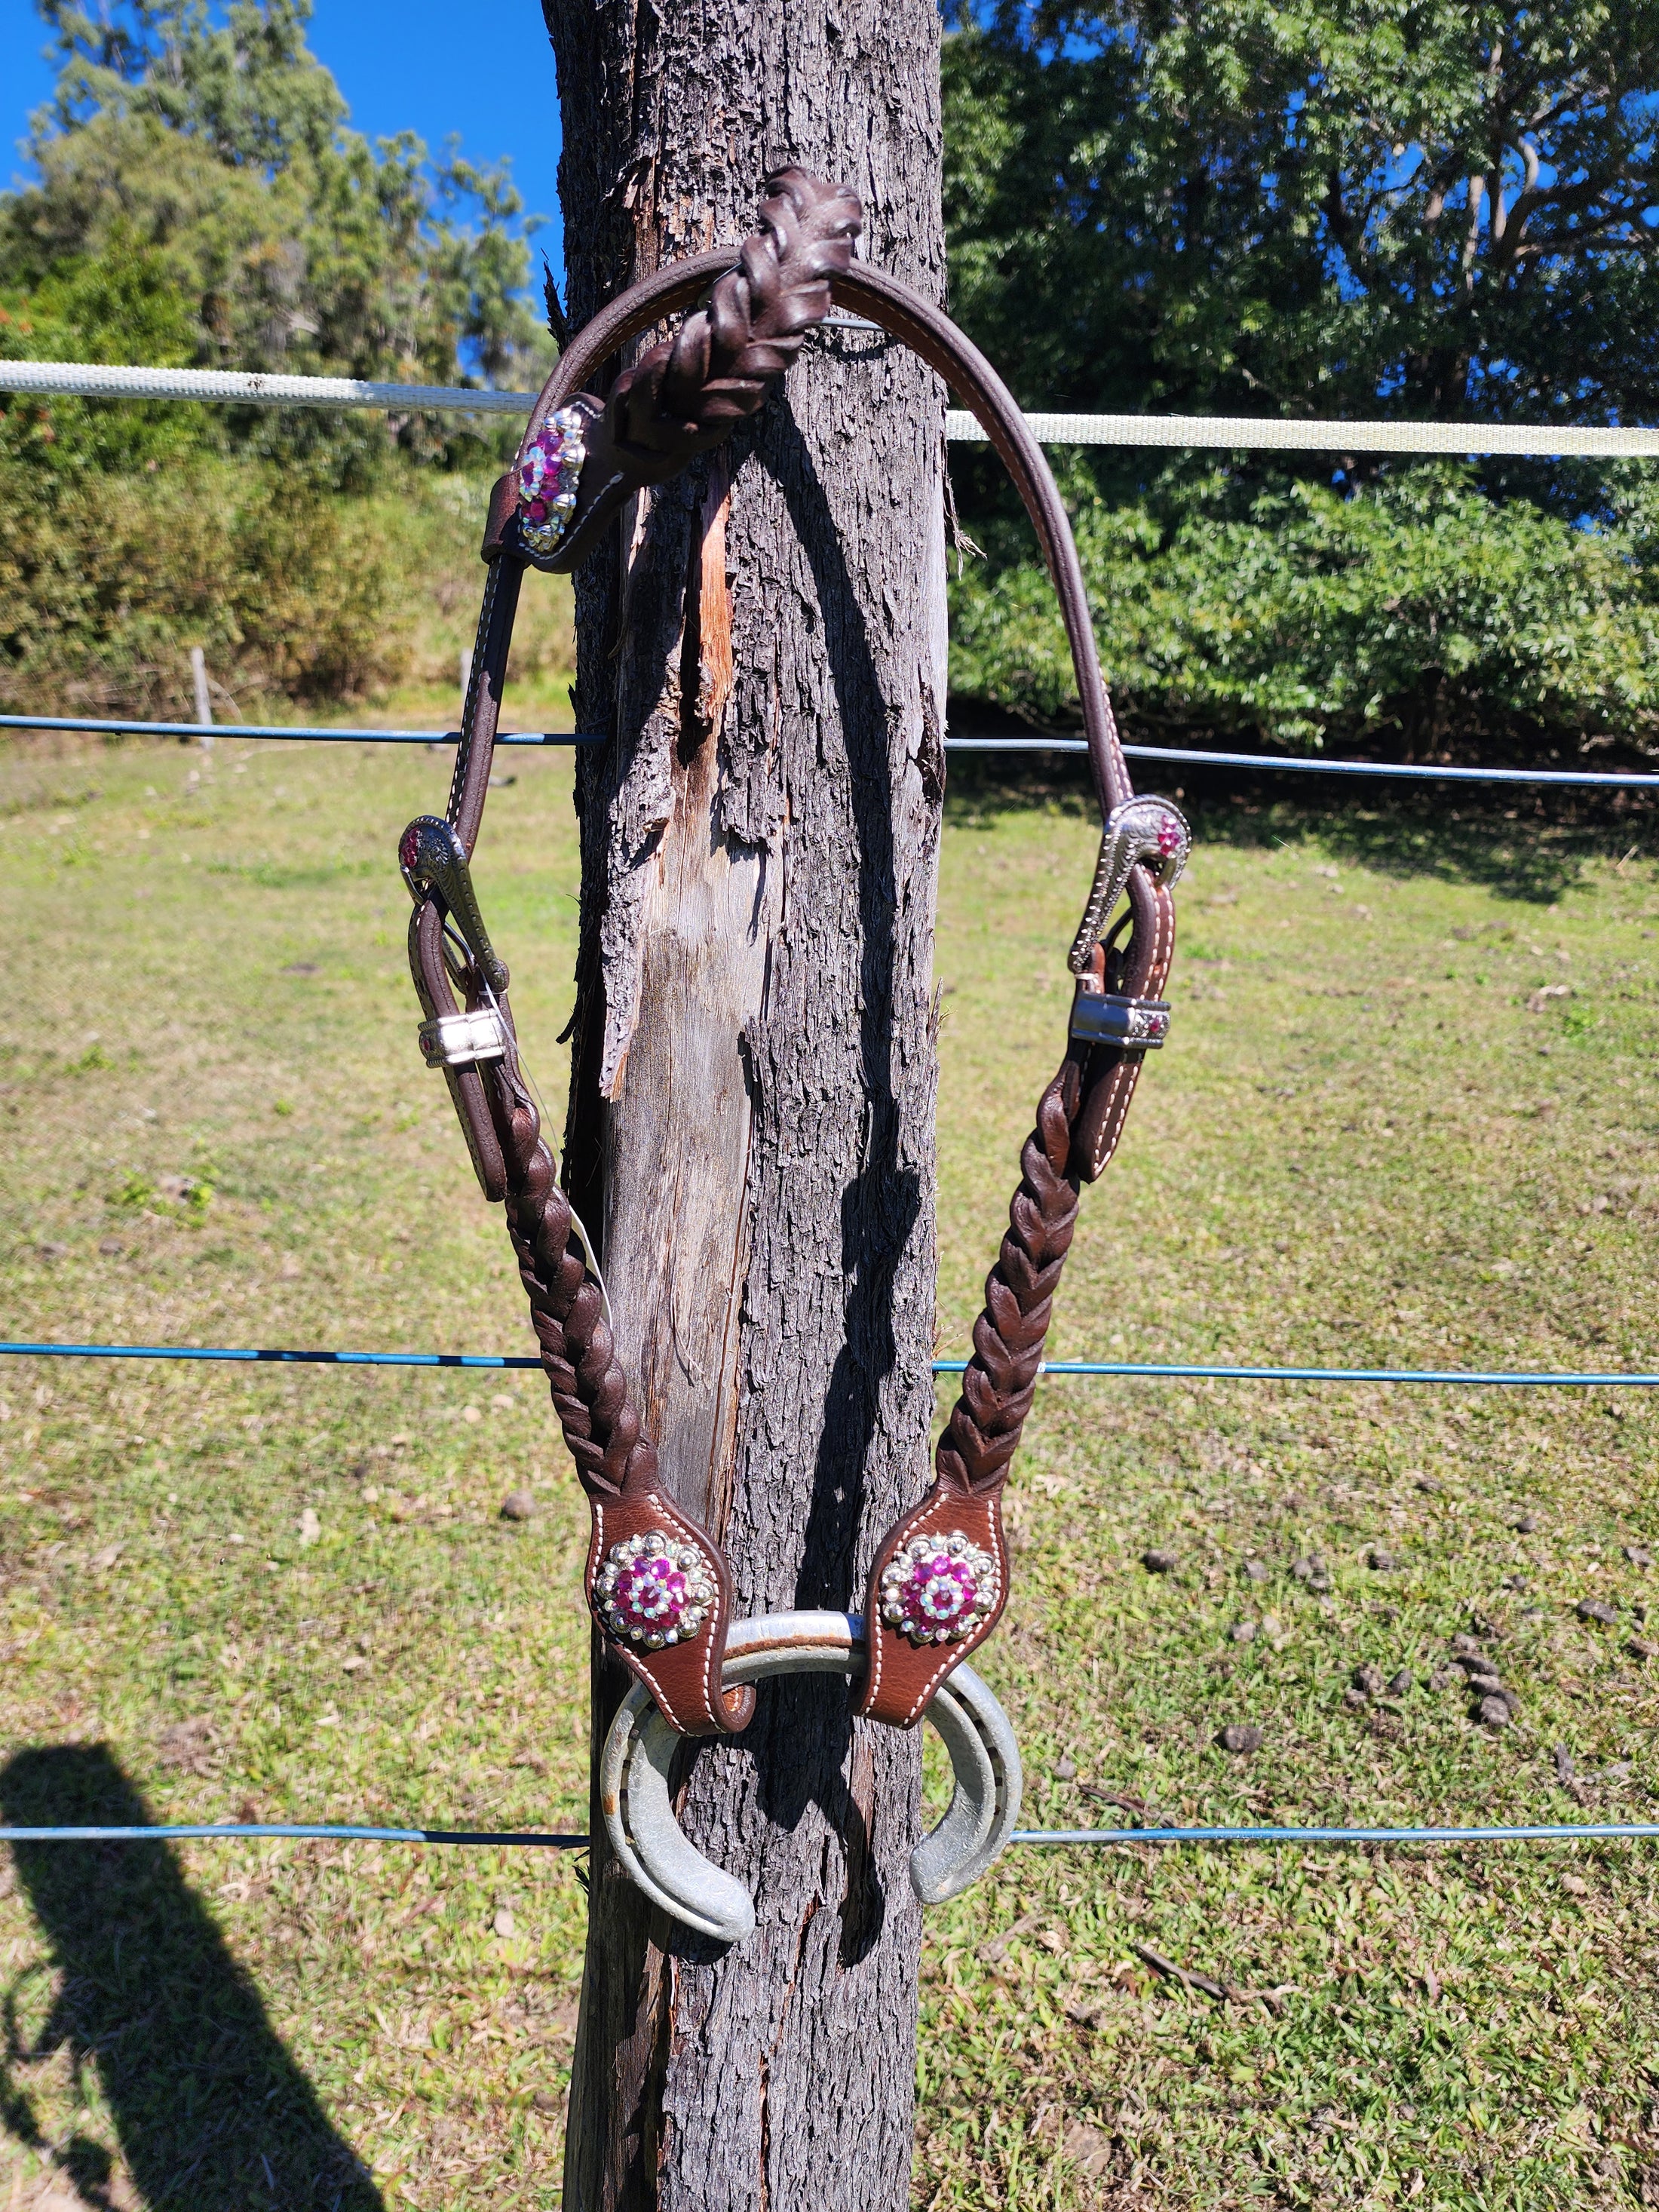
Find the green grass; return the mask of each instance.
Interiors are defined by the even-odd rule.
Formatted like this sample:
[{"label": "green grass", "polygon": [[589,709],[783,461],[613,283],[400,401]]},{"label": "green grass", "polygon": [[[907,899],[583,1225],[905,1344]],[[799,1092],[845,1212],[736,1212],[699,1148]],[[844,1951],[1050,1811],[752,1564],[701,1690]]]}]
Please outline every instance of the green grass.
[{"label": "green grass", "polygon": [[[1149,1064],[1121,1155],[1085,1204],[1051,1348],[1057,1355],[1391,1365],[1659,1368],[1652,1300],[1659,890],[1639,828],[1398,797],[1340,811],[1206,802],[1182,910],[1172,1043]],[[1006,1627],[982,1662],[1025,1746],[1030,1819],[1068,1826],[1151,1818],[1391,1822],[1655,1817],[1648,1584],[1624,1547],[1659,1549],[1655,1418],[1645,1395],[1054,1381],[1042,1389],[1010,1492],[1019,1571]],[[21,1337],[520,1350],[530,1338],[499,1223],[478,1199],[441,1085],[417,1065],[394,839],[446,787],[446,759],[227,739],[208,773],[182,748],[17,751],[0,765],[0,833],[13,988],[0,1026],[5,1334]],[[586,1634],[578,1593],[585,1518],[537,1376],[14,1364],[0,1377],[0,1812],[22,1819],[310,1817],[512,1826],[585,1825]],[[916,2202],[932,2209],[1411,2203],[1451,2211],[1659,2199],[1653,1852],[1599,1845],[1350,1851],[1023,1851],[928,1924]],[[584,1910],[574,1864],[526,1854],[255,1844],[20,1853],[0,1899],[0,2191],[55,2187],[112,2206],[555,2206]],[[940,1351],[961,1349],[1068,1001],[1063,962],[1094,839],[1081,801],[957,777],[943,858]],[[505,757],[478,873],[533,1066],[556,1095],[574,952],[577,866],[567,760]],[[1510,1727],[1483,1727],[1457,1686],[1426,1687],[1474,1631],[1516,1698]],[[1136,1945],[1246,1993],[1218,2000],[1157,1975]],[[1345,1694],[1364,1664],[1410,1686],[1355,1705]],[[499,1500],[528,1482],[540,1510],[514,1527]],[[1263,1730],[1249,1757],[1217,1745],[1231,1721]],[[1618,1608],[1611,1628],[1577,1617],[1585,1596]]]}]

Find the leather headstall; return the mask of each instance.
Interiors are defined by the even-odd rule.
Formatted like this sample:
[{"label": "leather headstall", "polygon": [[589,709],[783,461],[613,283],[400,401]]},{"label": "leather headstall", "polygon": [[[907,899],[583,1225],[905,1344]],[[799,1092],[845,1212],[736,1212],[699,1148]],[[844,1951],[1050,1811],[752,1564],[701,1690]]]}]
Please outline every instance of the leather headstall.
[{"label": "leather headstall", "polygon": [[[1030,1406],[1059,1278],[1075,1228],[1080,1185],[1098,1176],[1116,1149],[1145,1052],[1164,1042],[1175,921],[1170,890],[1188,856],[1188,826],[1168,800],[1133,795],[1097,659],[1080,569],[1064,507],[1042,451],[997,373],[946,316],[895,278],[852,261],[862,213],[854,193],[788,168],[765,181],[757,228],[743,244],[669,264],[596,314],[568,344],[534,407],[513,469],[494,488],[483,550],[489,571],[447,815],[418,818],[403,835],[398,858],[415,904],[408,939],[427,1064],[443,1070],[485,1198],[502,1205],[558,1417],[592,1511],[585,1587],[604,1636],[680,1734],[737,1733],[749,1723],[755,1691],[721,1686],[733,1583],[715,1538],[668,1496],[618,1361],[605,1293],[586,1232],[566,1198],[519,1050],[507,999],[508,974],[488,939],[469,873],[483,811],[522,571],[570,571],[598,547],[632,495],[672,476],[757,412],[811,330],[839,305],[908,344],[971,408],[1011,475],[1041,541],[1067,632],[1104,830],[1100,858],[1069,962],[1076,981],[1065,1058],[1040,1100],[959,1398],[939,1443],[933,1485],[879,1545],[868,1582],[868,1667],[856,1696],[858,1711],[902,1728],[918,1723],[944,1678],[995,1627],[1009,1589],[1000,1498]],[[680,327],[617,376],[604,400],[586,388],[629,343],[679,313]]]}]

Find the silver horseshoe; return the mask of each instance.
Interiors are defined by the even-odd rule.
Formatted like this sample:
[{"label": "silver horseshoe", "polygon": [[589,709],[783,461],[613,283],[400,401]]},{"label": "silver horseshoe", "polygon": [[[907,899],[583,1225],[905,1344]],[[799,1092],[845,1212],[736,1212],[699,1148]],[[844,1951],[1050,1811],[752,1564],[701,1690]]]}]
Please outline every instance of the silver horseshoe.
[{"label": "silver horseshoe", "polygon": [[1152,862],[1154,878],[1162,885],[1170,885],[1180,877],[1190,852],[1191,833],[1185,817],[1172,803],[1157,795],[1141,794],[1111,811],[1105,822],[1095,877],[1067,963],[1071,971],[1082,975],[1111,912],[1127,884],[1133,865],[1143,860]]},{"label": "silver horseshoe", "polygon": [[[705,1936],[729,1944],[744,1940],[756,1926],[754,1902],[746,1887],[696,1850],[678,1826],[670,1796],[669,1771],[681,1739],[669,1726],[642,1685],[635,1685],[624,1698],[607,1735],[599,1769],[602,1811],[611,1848],[630,1881],[671,1916]],[[923,1904],[941,1902],[964,1891],[988,1869],[1006,1845],[1018,1818],[1024,1784],[1017,1742],[1006,1717],[983,1680],[963,1664],[941,1685],[927,1711],[950,1755],[956,1787],[945,1815],[911,1852],[912,1889]],[[734,1622],[729,1631],[723,1682],[727,1688],[793,1673],[860,1674],[867,1661],[863,1621],[860,1616],[825,1611],[778,1613]]]}]

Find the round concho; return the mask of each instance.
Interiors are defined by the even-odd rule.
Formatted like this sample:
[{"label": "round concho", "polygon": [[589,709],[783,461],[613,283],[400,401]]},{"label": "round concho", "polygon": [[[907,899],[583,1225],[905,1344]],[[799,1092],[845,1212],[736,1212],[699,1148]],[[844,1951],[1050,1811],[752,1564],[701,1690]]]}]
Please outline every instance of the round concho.
[{"label": "round concho", "polygon": [[595,1580],[592,1601],[605,1627],[613,1636],[642,1648],[659,1649],[690,1640],[703,1625],[716,1592],[704,1561],[696,1548],[677,1542],[663,1530],[650,1530],[613,1546]]},{"label": "round concho", "polygon": [[526,447],[518,467],[518,517],[521,538],[530,551],[546,557],[556,550],[576,505],[578,484],[586,457],[585,437],[586,419],[581,409],[568,407],[554,411]]},{"label": "round concho", "polygon": [[994,1555],[975,1545],[963,1531],[952,1530],[941,1534],[916,1535],[890,1559],[879,1578],[879,1601],[883,1620],[917,1644],[956,1642],[972,1634],[993,1615],[1000,1593],[1000,1572]]}]

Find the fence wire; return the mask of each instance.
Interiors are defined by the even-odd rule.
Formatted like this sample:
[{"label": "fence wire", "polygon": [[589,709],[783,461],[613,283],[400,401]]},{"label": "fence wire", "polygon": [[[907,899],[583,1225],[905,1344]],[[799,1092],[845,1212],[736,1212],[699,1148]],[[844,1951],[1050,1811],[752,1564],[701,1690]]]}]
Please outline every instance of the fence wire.
[{"label": "fence wire", "polygon": [[[1127,744],[1122,749],[1128,757],[1170,766],[1243,769],[1255,772],[1330,775],[1420,781],[1621,789],[1659,787],[1659,773],[1454,765],[1432,763],[1391,763]],[[193,738],[210,730],[213,736],[251,740],[436,746],[459,744],[458,731],[416,731],[313,726],[222,724],[0,714],[0,729]],[[945,738],[946,752],[1040,756],[1083,756],[1089,750],[1084,739],[1047,733],[1033,737],[961,735]],[[503,732],[493,740],[497,746],[542,748],[601,745],[609,742],[608,732]]]},{"label": "fence wire", "polygon": [[[1659,457],[1659,429],[1613,426],[1545,426],[1030,412],[1025,418],[1036,439],[1051,444],[1346,453]],[[526,416],[534,393],[314,378],[64,363],[0,362],[0,391],[34,395]],[[1659,1839],[1659,1824],[1634,1822],[1396,1827],[1249,1826],[1016,1830],[1012,1844],[1048,1847],[1323,1844],[1327,1846]],[[322,1824],[242,1823],[0,1828],[0,1843],[277,1839],[579,1850],[589,1844],[586,1835]],[[1222,1364],[1045,1361],[1043,1376],[1533,1387],[1654,1387],[1659,1374],[1249,1366]],[[1659,785],[1659,774],[1380,763],[1129,745],[1130,757],[1171,765],[1447,782],[1634,789]],[[534,1356],[56,1343],[0,1341],[0,1355],[403,1368],[538,1369]],[[216,732],[251,740],[434,745],[457,744],[459,732],[230,723]],[[198,723],[3,714],[0,728],[194,738],[203,734]],[[949,751],[1082,755],[1082,739],[1046,735],[946,738]],[[570,746],[605,743],[605,732],[522,732],[498,736],[501,746]],[[982,441],[986,434],[972,415],[951,410],[945,428],[952,441]],[[963,1372],[965,1360],[935,1361],[936,1374]]]},{"label": "fence wire", "polygon": [[[1037,1373],[1045,1377],[1091,1377],[1152,1381],[1200,1380],[1589,1389],[1607,1387],[1643,1388],[1659,1386],[1659,1373],[1608,1370],[1483,1370],[1261,1365],[1056,1359],[1042,1362]],[[535,1354],[475,1354],[433,1352],[368,1352],[274,1347],[191,1346],[0,1340],[0,1356],[152,1360],[252,1364],[323,1365],[378,1369],[540,1370],[542,1362]],[[968,1368],[966,1359],[949,1358],[932,1362],[934,1375],[961,1374]]]},{"label": "fence wire", "polygon": [[[1338,1846],[1453,1844],[1494,1842],[1659,1839],[1659,1823],[1605,1823],[1349,1827],[1309,1826],[1264,1826],[1014,1830],[1010,1845],[1054,1847],[1096,1847],[1324,1844]],[[589,1848],[591,1838],[582,1833],[474,1831],[321,1823],[209,1823],[137,1826],[0,1826],[0,1844],[217,1841],[222,1840],[308,1840],[568,1850]]]}]

